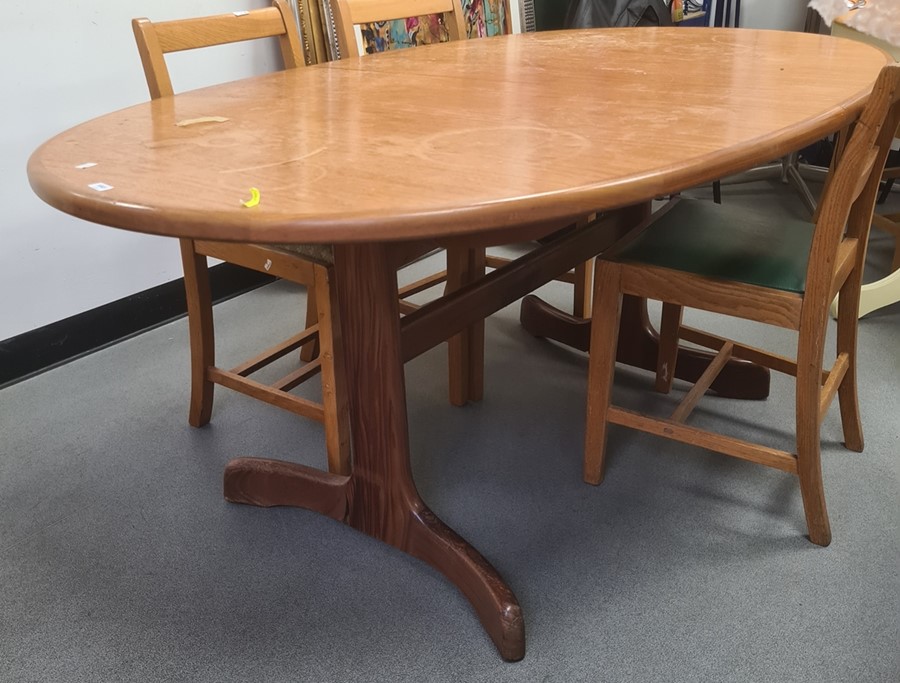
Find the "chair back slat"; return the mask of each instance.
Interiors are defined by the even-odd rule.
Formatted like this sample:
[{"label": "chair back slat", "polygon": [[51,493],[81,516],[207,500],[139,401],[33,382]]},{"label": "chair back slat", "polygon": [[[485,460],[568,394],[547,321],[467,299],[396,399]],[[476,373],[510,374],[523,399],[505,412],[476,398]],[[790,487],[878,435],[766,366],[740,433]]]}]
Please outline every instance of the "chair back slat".
[{"label": "chair back slat", "polygon": [[295,68],[304,64],[300,38],[292,12],[285,0],[274,0],[271,7],[235,13],[160,22],[152,22],[146,18],[134,19],[132,25],[152,99],[173,95],[174,91],[164,56],[169,53],[272,37],[279,39],[279,45],[285,68]]},{"label": "chair back slat", "polygon": [[413,16],[422,16],[432,14],[441,14],[454,11],[454,6],[452,0],[348,0],[346,4],[350,11],[350,18],[353,24],[400,19],[404,19]]},{"label": "chair back slat", "polygon": [[333,5],[341,57],[359,56],[354,26],[362,24],[438,14],[442,14],[451,41],[458,40],[466,35],[463,14],[459,0],[337,0]]},{"label": "chair back slat", "polygon": [[168,53],[281,35],[285,32],[284,20],[279,10],[275,7],[269,7],[245,15],[232,13],[200,18],[191,18],[156,24],[156,29],[161,49],[164,53]]},{"label": "chair back slat", "polygon": [[879,185],[895,130],[900,119],[900,65],[892,64],[883,68],[864,109],[853,130],[833,173],[826,185],[819,209],[815,233],[810,253],[804,309],[815,310],[816,317],[822,317],[830,302],[830,294],[836,273],[838,249],[843,237],[857,239],[862,246],[866,244]]}]

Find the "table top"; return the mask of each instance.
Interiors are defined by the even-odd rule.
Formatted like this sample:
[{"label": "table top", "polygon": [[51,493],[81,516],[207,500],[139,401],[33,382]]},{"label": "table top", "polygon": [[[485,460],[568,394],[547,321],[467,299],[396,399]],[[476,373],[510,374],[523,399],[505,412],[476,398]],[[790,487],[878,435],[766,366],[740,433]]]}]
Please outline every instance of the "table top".
[{"label": "table top", "polygon": [[[778,157],[834,131],[857,114],[887,56],[862,43],[825,36],[748,29],[632,28],[523,34],[424,47],[271,74],[176,95],[109,114],[69,130],[39,147],[28,163],[29,180],[37,194],[55,208],[94,222],[153,234],[256,242],[367,242],[463,236],[616,208],[708,181]],[[260,190],[261,202],[251,209],[241,204],[252,186]],[[195,122],[207,116],[228,120]]]}]

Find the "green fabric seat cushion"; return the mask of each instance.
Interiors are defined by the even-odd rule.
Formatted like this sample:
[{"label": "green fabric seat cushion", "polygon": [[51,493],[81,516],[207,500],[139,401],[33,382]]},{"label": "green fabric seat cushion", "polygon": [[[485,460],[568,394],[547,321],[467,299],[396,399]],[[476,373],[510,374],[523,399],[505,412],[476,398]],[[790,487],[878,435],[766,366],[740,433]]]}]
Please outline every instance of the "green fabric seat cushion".
[{"label": "green fabric seat cushion", "polygon": [[614,249],[607,260],[648,264],[709,277],[800,293],[805,290],[806,270],[815,224],[797,219],[781,219],[777,220],[729,205],[681,198],[638,237],[620,250]]},{"label": "green fabric seat cushion", "polygon": [[319,244],[276,244],[267,246],[275,249],[295,255],[322,265],[328,266],[333,264],[333,251],[331,245]]}]

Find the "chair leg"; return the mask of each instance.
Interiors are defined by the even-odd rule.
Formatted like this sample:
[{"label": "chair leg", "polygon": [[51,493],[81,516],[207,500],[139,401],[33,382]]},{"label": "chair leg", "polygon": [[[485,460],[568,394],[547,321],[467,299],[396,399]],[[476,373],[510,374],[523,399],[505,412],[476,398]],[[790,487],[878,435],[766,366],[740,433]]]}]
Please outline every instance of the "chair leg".
[{"label": "chair leg", "polygon": [[574,285],[573,308],[573,315],[585,319],[590,319],[591,315],[591,289],[592,261],[579,263],[574,270]]},{"label": "chair leg", "polygon": [[[313,327],[318,321],[317,294],[318,295],[316,282],[307,283],[306,328]],[[300,350],[300,357],[302,362],[309,362],[316,358],[320,351],[319,337],[317,336],[302,346]]]},{"label": "chair leg", "polygon": [[597,259],[595,264],[592,322],[589,361],[583,476],[585,482],[596,485],[602,482],[605,474],[605,452],[608,424],[607,417],[611,399],[622,298],[620,290],[620,270],[618,265]]},{"label": "chair leg", "polygon": [[826,546],[831,543],[831,533],[825,500],[821,469],[819,417],[822,365],[822,349],[816,350],[812,344],[804,345],[802,329],[797,362],[796,407],[797,461],[800,487],[810,540],[817,545]]},{"label": "chair leg", "polygon": [[[470,401],[479,401],[483,398],[484,352],[484,321],[478,321],[450,339],[448,352],[449,378],[449,397],[452,405],[461,406]],[[447,269],[446,292],[452,292],[485,276],[485,249],[463,249],[451,247],[446,250]]]},{"label": "chair leg", "polygon": [[895,182],[893,178],[884,180],[878,196],[876,202],[878,205],[885,203],[892,189],[894,182]]},{"label": "chair leg", "polygon": [[196,252],[193,240],[183,239],[180,242],[188,316],[191,365],[191,396],[189,410],[189,424],[195,427],[205,426],[210,420],[213,401],[214,384],[207,377],[206,369],[215,365],[215,343],[211,295],[207,261],[206,257]]},{"label": "chair leg", "polygon": [[847,370],[838,389],[838,397],[845,445],[848,449],[858,452],[863,451],[864,441],[858,400],[857,381],[857,337],[861,279],[861,269],[857,268],[848,278],[841,289],[838,299],[837,334],[837,354],[847,353],[848,362]]},{"label": "chair leg", "polygon": [[891,273],[900,269],[900,212],[883,216],[889,223],[883,227],[887,227],[889,232],[893,234],[895,240],[895,244],[892,258]]},{"label": "chair leg", "polygon": [[673,384],[675,368],[678,354],[679,332],[681,326],[683,310],[682,306],[663,301],[659,340],[655,387],[656,391],[665,394],[669,393]]},{"label": "chair leg", "polygon": [[348,407],[348,390],[343,365],[338,359],[342,357],[340,353],[341,333],[339,317],[333,314],[337,309],[337,301],[330,283],[330,271],[325,267],[317,265],[314,269],[315,275],[315,285],[314,290],[316,297],[317,322],[319,326],[319,339],[325,438],[329,471],[335,474],[349,475],[351,471],[349,414]]}]

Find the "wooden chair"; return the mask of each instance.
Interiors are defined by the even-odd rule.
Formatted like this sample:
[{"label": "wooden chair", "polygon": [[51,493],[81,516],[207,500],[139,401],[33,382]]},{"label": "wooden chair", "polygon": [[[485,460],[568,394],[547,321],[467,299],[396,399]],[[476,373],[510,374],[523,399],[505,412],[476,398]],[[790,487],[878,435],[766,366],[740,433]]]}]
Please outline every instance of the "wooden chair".
[{"label": "wooden chair", "polygon": [[[886,214],[880,214],[876,213],[873,217],[873,226],[878,228],[894,236],[895,243],[891,267],[891,273],[900,269],[900,213]],[[879,199],[879,203],[886,201],[894,182],[900,178],[900,165],[884,169],[882,176],[884,183]],[[900,128],[898,128],[894,137],[900,137]]]},{"label": "wooden chair", "polygon": [[[191,396],[188,422],[195,427],[204,426],[211,418],[214,385],[219,384],[298,414],[324,423],[329,470],[338,473],[349,473],[349,434],[341,373],[335,362],[331,293],[328,284],[331,257],[329,248],[320,246],[281,247],[182,239],[180,243],[184,272],[191,345]],[[229,371],[215,366],[215,341],[207,257],[212,257],[307,286],[308,300],[305,330]],[[173,52],[264,38],[277,38],[285,69],[304,66],[300,39],[292,13],[285,0],[274,0],[272,7],[250,11],[154,23],[145,18],[134,19],[132,24],[151,98],[155,99],[175,95],[164,55]],[[266,385],[249,376],[267,365],[301,347],[301,367],[275,382]],[[288,392],[320,371],[322,376],[322,403],[316,403]]]},{"label": "wooden chair", "polygon": [[358,25],[436,15],[441,16],[450,41],[466,38],[466,33],[462,9],[458,0],[392,0],[388,2],[381,0],[338,0],[333,5],[338,44],[341,56],[361,56],[356,38],[355,29]]},{"label": "wooden chair", "polygon": [[[900,66],[885,67],[823,194],[817,223],[770,219],[724,205],[680,199],[668,205],[596,261],[584,465],[584,480],[596,484],[603,480],[607,424],[617,424],[798,474],[810,541],[825,546],[832,540],[821,475],[819,427],[834,395],[838,393],[846,448],[860,452],[864,445],[856,391],[857,308],[868,233],[881,173],[900,112]],[[657,418],[611,405],[619,313],[623,293],[663,301],[662,339],[657,370],[657,388],[667,393],[671,386],[678,338],[719,351],[714,360],[669,418]],[[686,425],[686,418],[729,358],[744,359],[796,377],[796,453],[786,452]],[[683,305],[799,331],[796,361],[681,325]],[[823,370],[823,355],[829,304],[836,293],[840,298],[836,359],[830,370]]]},{"label": "wooden chair", "polygon": [[[900,269],[900,213],[895,213],[891,214],[875,214],[873,217],[873,225],[886,232],[894,236],[895,242],[891,267],[890,266],[891,273]],[[900,168],[890,169],[896,173],[895,177],[900,177]]]},{"label": "wooden chair", "polygon": [[[333,361],[339,355],[335,347],[340,337],[330,285],[332,262],[331,247],[320,245],[255,245],[184,239],[180,240],[185,279],[191,347],[191,397],[188,423],[198,427],[207,424],[211,416],[215,383],[323,423],[329,469],[336,473],[348,473],[350,453],[346,398],[342,369]],[[215,365],[215,341],[207,257],[212,257],[307,286],[306,329],[236,367],[226,370]],[[274,0],[271,7],[243,12],[154,23],[145,18],[135,19],[132,24],[152,99],[175,95],[164,56],[169,53],[262,38],[277,38],[285,68],[297,68],[304,65],[301,43],[293,16],[286,0]],[[268,385],[249,377],[255,372],[300,348],[301,366]],[[403,299],[445,280],[447,273],[438,273],[400,289],[401,309],[407,313],[416,307]],[[289,392],[321,372],[323,402],[310,401]],[[465,381],[450,379],[464,403],[469,395]],[[404,255],[406,263],[425,254],[432,246],[423,246]],[[464,357],[454,368],[465,379],[470,372]]]}]

